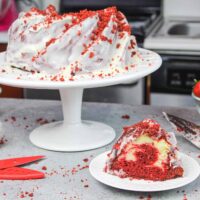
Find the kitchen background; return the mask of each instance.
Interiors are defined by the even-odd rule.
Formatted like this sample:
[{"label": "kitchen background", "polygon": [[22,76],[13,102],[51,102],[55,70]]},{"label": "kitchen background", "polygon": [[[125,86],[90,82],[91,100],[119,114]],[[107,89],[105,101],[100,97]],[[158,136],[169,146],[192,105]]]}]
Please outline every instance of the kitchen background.
[{"label": "kitchen background", "polygon": [[[75,11],[82,9],[99,9],[114,5],[125,14],[132,28],[132,32],[136,37],[139,46],[156,51],[162,56],[163,63],[160,69],[151,75],[137,82],[109,87],[90,89],[84,91],[84,101],[112,102],[129,104],[134,105],[148,104],[155,105],[184,106],[193,106],[194,102],[191,96],[191,90],[195,79],[200,79],[200,0],[192,0],[188,1],[178,0],[108,0],[101,0],[97,1],[91,0],[18,0],[0,0],[0,51],[5,51],[8,39],[7,34],[7,30],[14,19],[16,18],[19,11],[28,10],[30,7],[35,6],[43,9],[50,3],[55,5],[57,9],[60,13]],[[59,91],[23,89],[9,87],[1,85],[1,97],[33,98],[38,99],[59,99]]]}]

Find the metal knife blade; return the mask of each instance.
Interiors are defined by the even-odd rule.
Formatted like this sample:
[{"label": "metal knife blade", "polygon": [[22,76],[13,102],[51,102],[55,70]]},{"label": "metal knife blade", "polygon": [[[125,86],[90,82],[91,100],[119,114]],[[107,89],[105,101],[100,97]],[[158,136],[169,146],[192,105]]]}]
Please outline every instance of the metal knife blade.
[{"label": "metal knife blade", "polygon": [[32,156],[28,157],[23,157],[15,158],[0,160],[0,170],[3,169],[11,167],[13,167],[29,163],[39,160],[44,158],[44,156]]},{"label": "metal knife blade", "polygon": [[200,148],[200,126],[194,123],[181,118],[167,113],[163,112],[164,117],[168,120],[174,129],[175,127],[176,132],[180,133],[186,139],[197,147]]}]

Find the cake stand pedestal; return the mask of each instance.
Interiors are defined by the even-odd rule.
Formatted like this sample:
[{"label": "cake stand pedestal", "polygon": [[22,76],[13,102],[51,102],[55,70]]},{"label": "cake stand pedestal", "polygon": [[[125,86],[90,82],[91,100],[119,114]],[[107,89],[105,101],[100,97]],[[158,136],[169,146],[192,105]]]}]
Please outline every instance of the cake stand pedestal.
[{"label": "cake stand pedestal", "polygon": [[102,123],[91,121],[87,121],[81,120],[81,108],[82,102],[83,88],[67,88],[63,89],[59,89],[62,103],[63,113],[64,120],[60,122],[56,122],[40,126],[34,130],[30,135],[30,139],[33,144],[39,147],[50,150],[59,151],[81,151],[93,149],[104,146],[110,143],[115,137],[115,133],[114,129],[109,126]]},{"label": "cake stand pedestal", "polygon": [[81,109],[83,90],[85,88],[91,88],[109,86],[119,84],[135,82],[145,76],[150,74],[156,70],[161,66],[162,61],[159,55],[151,51],[143,49],[139,49],[142,59],[135,67],[133,71],[101,79],[102,78],[90,79],[85,79],[73,81],[59,82],[60,81],[39,80],[29,73],[16,69],[11,69],[10,67],[5,70],[4,67],[6,65],[5,56],[5,52],[0,53],[0,83],[5,85],[17,87],[39,89],[56,89],[60,91],[63,110],[63,114],[64,120],[61,122],[56,122],[44,125],[32,131],[30,135],[30,139],[33,144],[44,149],[58,151],[83,151],[98,148],[109,144],[115,137],[115,131],[109,126],[102,123],[90,121],[81,121]]}]

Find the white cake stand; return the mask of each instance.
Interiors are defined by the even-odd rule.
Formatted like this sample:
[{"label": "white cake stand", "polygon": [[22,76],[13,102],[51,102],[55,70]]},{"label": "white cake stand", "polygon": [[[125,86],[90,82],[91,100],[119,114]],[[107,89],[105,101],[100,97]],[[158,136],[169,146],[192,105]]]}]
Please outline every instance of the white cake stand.
[{"label": "white cake stand", "polygon": [[[44,149],[58,151],[83,151],[98,148],[108,144],[115,138],[115,131],[108,125],[98,122],[81,120],[81,109],[83,90],[85,88],[90,88],[107,86],[125,83],[139,80],[141,78],[151,73],[159,68],[162,62],[160,56],[157,54],[148,50],[140,49],[140,51],[145,61],[136,66],[134,71],[108,78],[84,80],[61,82],[56,82],[40,80],[32,80],[24,78],[20,79],[17,79],[17,73],[19,70],[14,71],[11,73],[0,73],[0,83],[6,85],[25,88],[46,89],[59,89],[62,103],[64,121],[56,122],[40,126],[31,132],[30,139],[33,144]],[[0,53],[0,66],[3,66],[5,62],[5,53]]]}]

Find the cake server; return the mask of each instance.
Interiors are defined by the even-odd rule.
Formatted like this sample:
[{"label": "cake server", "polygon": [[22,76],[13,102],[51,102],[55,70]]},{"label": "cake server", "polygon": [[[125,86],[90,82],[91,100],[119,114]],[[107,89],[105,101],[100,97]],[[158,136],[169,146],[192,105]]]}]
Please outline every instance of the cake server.
[{"label": "cake server", "polygon": [[177,133],[181,134],[182,136],[194,145],[199,148],[200,148],[200,126],[194,123],[181,118],[167,113],[163,112],[163,114],[165,117],[175,129]]},{"label": "cake server", "polygon": [[0,160],[0,180],[19,180],[36,179],[43,178],[45,177],[44,173],[39,171],[25,168],[17,167],[18,166],[31,163],[35,161],[36,161],[40,160],[44,158],[44,156],[33,156],[29,157],[23,157],[15,158]]}]

